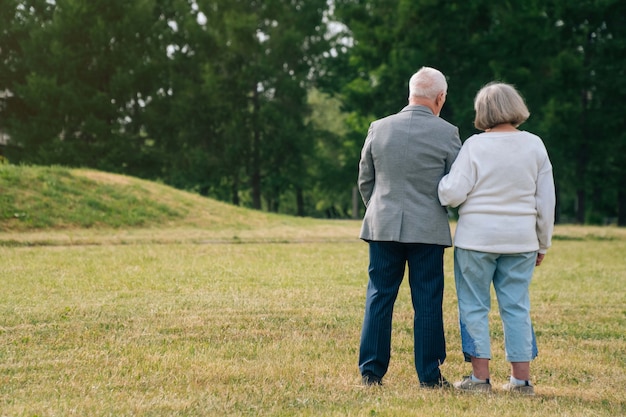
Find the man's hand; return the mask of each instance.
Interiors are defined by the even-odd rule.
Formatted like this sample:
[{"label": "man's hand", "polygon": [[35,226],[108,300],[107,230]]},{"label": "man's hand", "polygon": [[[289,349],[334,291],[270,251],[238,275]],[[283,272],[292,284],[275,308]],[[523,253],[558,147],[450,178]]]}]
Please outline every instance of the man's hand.
[{"label": "man's hand", "polygon": [[536,266],[540,266],[545,256],[545,254],[538,253],[536,261]]}]

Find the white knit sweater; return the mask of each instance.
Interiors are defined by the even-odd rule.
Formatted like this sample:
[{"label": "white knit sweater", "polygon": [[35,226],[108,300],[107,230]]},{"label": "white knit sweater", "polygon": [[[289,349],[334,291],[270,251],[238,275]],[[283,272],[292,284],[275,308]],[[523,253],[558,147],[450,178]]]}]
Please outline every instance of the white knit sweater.
[{"label": "white knit sweater", "polygon": [[544,254],[550,246],[554,223],[555,193],[551,164],[543,142],[538,136],[523,131],[513,132],[487,132],[471,136],[465,142],[449,173],[439,183],[438,193],[441,205],[455,207],[461,205],[454,240],[454,246],[465,249],[493,253],[517,253],[537,251]]}]

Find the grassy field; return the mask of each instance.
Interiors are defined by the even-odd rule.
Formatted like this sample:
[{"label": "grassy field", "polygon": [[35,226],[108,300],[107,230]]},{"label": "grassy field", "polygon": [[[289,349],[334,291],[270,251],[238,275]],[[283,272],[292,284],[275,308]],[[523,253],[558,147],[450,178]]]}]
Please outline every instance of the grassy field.
[{"label": "grassy field", "polygon": [[[4,213],[24,213],[23,217],[6,215],[0,225],[0,416],[573,416],[626,416],[626,230],[612,227],[558,226],[552,250],[536,273],[531,289],[534,322],[540,353],[532,368],[537,395],[529,399],[508,395],[497,389],[490,395],[470,395],[449,390],[420,390],[412,360],[412,318],[408,288],[404,284],[395,310],[392,362],[383,387],[361,387],[357,365],[358,345],[367,276],[367,246],[357,239],[359,222],[287,218],[239,209],[152,183],[88,171],[56,169],[46,175],[72,189],[74,181],[86,182],[85,191],[104,185],[113,195],[108,211],[117,221],[77,226],[68,213],[46,214],[44,198],[36,214],[27,203],[38,199],[37,187],[30,187],[28,199],[0,177],[0,207]],[[444,310],[449,357],[441,369],[450,381],[462,377],[470,368],[462,362],[452,271],[452,252],[447,250]],[[502,328],[496,313],[492,314],[494,388],[498,388],[509,375],[503,356]],[[162,209],[142,211],[133,227],[124,226],[130,207],[116,214],[115,203],[134,194],[145,196],[142,204]],[[51,208],[64,196],[46,197]],[[43,226],[33,220],[48,219]]]}]

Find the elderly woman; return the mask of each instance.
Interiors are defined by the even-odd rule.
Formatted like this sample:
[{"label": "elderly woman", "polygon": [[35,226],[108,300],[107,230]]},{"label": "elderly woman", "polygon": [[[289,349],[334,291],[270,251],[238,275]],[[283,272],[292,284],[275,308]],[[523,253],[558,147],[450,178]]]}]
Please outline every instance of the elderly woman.
[{"label": "elderly woman", "polygon": [[455,278],[457,293],[462,346],[465,359],[472,364],[472,374],[454,385],[456,389],[474,391],[491,391],[489,364],[491,353],[488,316],[491,305],[490,287],[494,286],[504,330],[506,360],[511,363],[511,379],[503,388],[508,391],[534,395],[534,388],[530,381],[530,362],[538,353],[530,315],[529,287],[535,266],[540,265],[551,242],[554,220],[555,194],[551,163],[542,140],[538,136],[517,129],[530,115],[523,99],[512,85],[494,82],[483,87],[475,97],[475,127],[485,132],[471,136],[466,140],[450,172],[440,182],[438,191],[441,204],[459,208],[459,218],[454,239]]}]

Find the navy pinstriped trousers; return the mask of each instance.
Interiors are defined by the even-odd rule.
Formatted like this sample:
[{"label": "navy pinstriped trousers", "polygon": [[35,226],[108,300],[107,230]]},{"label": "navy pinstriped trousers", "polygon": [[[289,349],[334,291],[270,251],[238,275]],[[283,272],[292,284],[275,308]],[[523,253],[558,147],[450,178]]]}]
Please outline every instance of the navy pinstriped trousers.
[{"label": "navy pinstriped trousers", "polygon": [[431,382],[440,380],[439,365],[445,361],[446,349],[443,325],[442,307],[444,286],[443,267],[444,246],[412,243],[369,241],[369,281],[367,289],[364,320],[361,337],[359,360],[359,367],[361,374],[370,372],[381,378],[385,375],[388,369],[390,358],[393,308],[404,274],[406,265],[408,264],[410,289],[414,311],[414,346],[415,366],[420,382]]}]

